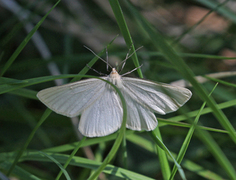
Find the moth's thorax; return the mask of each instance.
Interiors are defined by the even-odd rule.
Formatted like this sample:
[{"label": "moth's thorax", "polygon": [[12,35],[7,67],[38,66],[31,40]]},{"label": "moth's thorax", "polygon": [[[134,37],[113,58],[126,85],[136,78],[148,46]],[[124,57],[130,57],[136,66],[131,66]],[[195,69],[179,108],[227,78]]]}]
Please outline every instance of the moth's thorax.
[{"label": "moth's thorax", "polygon": [[108,81],[110,81],[111,82],[119,88],[123,87],[122,86],[122,82],[121,77],[115,68],[112,68],[112,70],[108,77]]}]

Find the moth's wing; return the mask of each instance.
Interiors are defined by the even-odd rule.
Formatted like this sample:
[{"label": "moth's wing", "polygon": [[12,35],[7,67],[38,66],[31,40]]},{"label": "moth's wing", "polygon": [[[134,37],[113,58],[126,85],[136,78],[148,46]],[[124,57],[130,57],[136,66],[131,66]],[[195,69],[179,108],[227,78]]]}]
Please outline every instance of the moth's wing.
[{"label": "moth's wing", "polygon": [[133,130],[154,130],[158,123],[155,116],[153,112],[159,113],[160,114],[164,114],[175,111],[180,107],[186,102],[188,101],[192,93],[188,89],[184,88],[171,86],[167,84],[160,83],[156,83],[136,78],[132,78],[122,77],[123,83],[122,94],[123,94],[127,104],[128,112],[127,124],[126,127]]},{"label": "moth's wing", "polygon": [[145,130],[149,131],[155,129],[158,124],[158,122],[153,112],[148,108],[139,103],[134,99],[136,97],[125,91],[121,90],[122,93],[125,99],[127,107],[127,118],[126,127],[133,130]]},{"label": "moth's wing", "polygon": [[41,102],[42,102],[49,108],[56,112],[56,113],[64,115],[68,117],[74,117],[79,115],[86,107],[91,105],[92,104],[98,99],[100,98],[103,93],[103,92],[106,87],[106,82],[103,81],[98,79],[95,79],[91,78],[93,79],[88,79],[79,81],[77,82],[66,84],[61,86],[57,86],[45,89],[38,92],[37,96]]},{"label": "moth's wing", "polygon": [[84,136],[91,137],[95,137],[104,136],[112,133],[118,130],[120,127],[122,123],[122,119],[123,111],[121,105],[120,100],[116,92],[107,86],[105,90],[103,92],[102,96],[93,103],[82,112],[79,124],[79,130]]},{"label": "moth's wing", "polygon": [[164,114],[169,113],[175,111],[179,108],[189,100],[192,94],[191,91],[185,88],[173,86],[166,84],[162,83],[158,83],[141,79],[124,77],[125,78],[122,78],[125,93],[129,94],[131,98],[133,98],[135,101],[148,109],[152,110],[152,111],[160,114]]}]

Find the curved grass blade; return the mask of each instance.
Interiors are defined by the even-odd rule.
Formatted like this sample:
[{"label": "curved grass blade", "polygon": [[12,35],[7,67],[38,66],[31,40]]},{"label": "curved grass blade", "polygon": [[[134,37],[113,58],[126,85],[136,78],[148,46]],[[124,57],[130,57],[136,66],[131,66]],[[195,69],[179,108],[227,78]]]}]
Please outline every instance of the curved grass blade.
[{"label": "curved grass blade", "polygon": [[[38,123],[31,133],[23,147],[20,150],[17,154],[16,158],[15,158],[13,163],[9,171],[8,170],[8,174],[9,176],[12,170],[13,170],[19,159],[28,146],[30,142],[34,136],[37,130],[41,125],[47,118],[51,113],[53,111],[49,109],[46,109],[43,115]],[[23,87],[27,86],[25,84],[23,85],[13,86],[13,87],[9,85],[10,86],[3,86],[5,85],[0,86],[0,94],[4,92],[4,89],[6,93],[7,92],[11,90],[14,90]],[[52,80],[54,79],[50,76],[51,77],[35,78],[31,79],[27,85],[31,84],[36,84],[42,82],[49,81],[50,79]],[[80,71],[79,75],[75,75],[77,76],[86,77],[92,77],[96,78],[98,77],[82,75],[80,74],[85,73],[89,70],[86,67]],[[96,57],[94,57],[90,62],[88,65],[92,65],[99,59]],[[57,78],[64,77],[66,76],[64,75],[60,76],[57,76]],[[71,80],[73,81],[76,80],[76,76],[75,78]],[[66,77],[74,77],[70,75]],[[114,41],[112,40],[110,44],[109,45]]]},{"label": "curved grass blade", "polygon": [[[34,136],[37,130],[41,125],[47,118],[51,113],[53,111],[49,109],[46,109],[40,120],[35,127],[29,136],[25,144],[24,145],[17,154],[17,155],[8,173],[9,176],[11,172],[14,168],[19,159],[24,151],[25,151],[28,146],[30,142]],[[35,84],[36,84],[37,81],[39,83],[38,79],[39,80],[42,82],[41,79],[42,81],[42,79],[47,81],[52,80],[54,79],[50,76],[51,77],[37,78],[33,78],[32,83]],[[97,77],[91,76],[82,75],[80,76],[87,77],[91,77],[103,80],[104,81],[109,82],[107,81]],[[56,76],[57,77],[63,77],[63,76]],[[64,76],[65,77],[69,77],[68,76]],[[29,82],[31,82],[30,79]],[[37,79],[36,81],[34,80]],[[114,86],[113,83],[112,85]],[[18,85],[21,86],[23,85]],[[117,89],[116,86],[115,88]],[[72,75],[68,75],[70,76]]]},{"label": "curved grass blade", "polygon": [[122,94],[118,88],[110,82],[102,79],[100,79],[108,83],[115,89],[119,96],[122,103],[123,113],[123,118],[121,127],[119,131],[119,133],[115,142],[112,147],[112,148],[107,156],[101,165],[88,179],[89,180],[97,179],[97,178],[99,175],[110,161],[112,160],[116,153],[122,141],[124,136],[125,136],[126,127],[127,115],[127,109],[125,100]]},{"label": "curved grass blade", "polygon": [[67,180],[71,180],[70,176],[69,175],[62,165],[54,158],[51,156],[41,151],[38,152],[41,154],[42,154],[48,158],[52,161],[61,169],[62,173],[64,173],[65,176]]}]

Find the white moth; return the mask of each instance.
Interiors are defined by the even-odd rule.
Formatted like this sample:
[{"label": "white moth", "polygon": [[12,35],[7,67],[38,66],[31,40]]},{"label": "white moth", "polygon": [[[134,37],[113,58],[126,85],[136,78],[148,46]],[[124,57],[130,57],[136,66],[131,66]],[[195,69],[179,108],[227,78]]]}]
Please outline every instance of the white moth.
[{"label": "white moth", "polygon": [[[122,123],[123,111],[120,99],[114,88],[104,81],[94,78],[83,80],[77,82],[71,83],[42,90],[36,95],[42,103],[43,103],[49,108],[59,114],[69,117],[74,117],[80,115],[79,130],[84,136],[93,137],[106,136],[116,131],[120,128]],[[126,127],[130,129],[139,131],[144,130],[149,131],[155,129],[158,123],[154,113],[162,114],[163,115],[175,111],[188,101],[192,95],[191,91],[185,88],[173,86],[167,84],[154,82],[137,78],[123,77],[119,75],[116,69],[113,67],[111,73],[107,76],[101,78],[113,83],[121,92],[125,99],[127,106],[127,120]]]}]

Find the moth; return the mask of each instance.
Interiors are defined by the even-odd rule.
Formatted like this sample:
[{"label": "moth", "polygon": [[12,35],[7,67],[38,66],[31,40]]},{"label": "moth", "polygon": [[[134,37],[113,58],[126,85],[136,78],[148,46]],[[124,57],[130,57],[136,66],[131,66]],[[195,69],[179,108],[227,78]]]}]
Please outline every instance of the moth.
[{"label": "moth", "polygon": [[[37,94],[38,99],[56,113],[69,117],[75,117],[81,115],[79,125],[79,130],[84,136],[91,137],[96,137],[105,136],[115,132],[120,128],[122,123],[123,111],[121,101],[118,95],[113,87],[104,81],[95,78],[91,78],[59,86],[53,87],[42,90]],[[101,78],[114,84],[121,92],[125,99],[127,107],[127,121],[126,126],[128,129],[140,131],[142,130],[151,131],[157,127],[158,123],[154,113],[161,114],[163,115],[175,111],[185,104],[190,98],[192,94],[190,90],[182,87],[177,87],[163,83],[155,82],[138,78],[124,77],[124,75],[120,75],[115,68],[112,68],[111,73],[106,76],[102,76]],[[123,67],[126,61],[131,56],[127,54],[126,58],[122,67]]]}]

